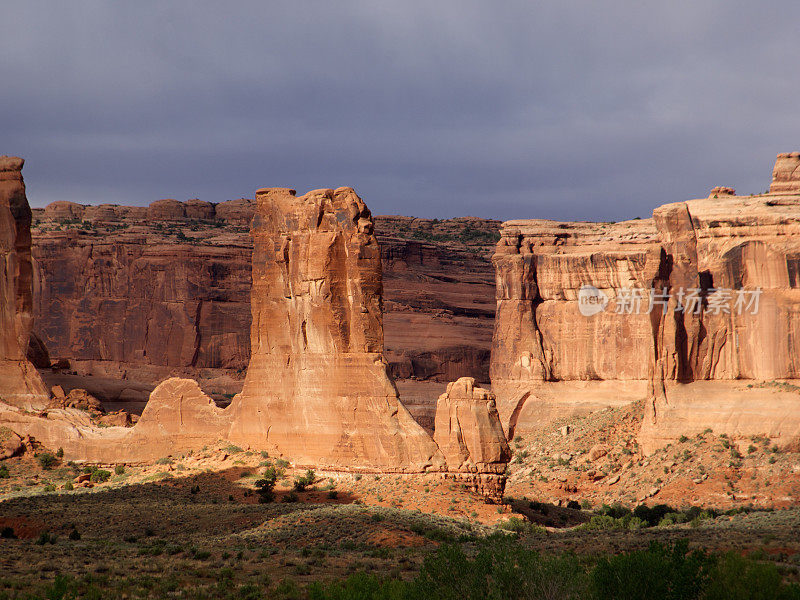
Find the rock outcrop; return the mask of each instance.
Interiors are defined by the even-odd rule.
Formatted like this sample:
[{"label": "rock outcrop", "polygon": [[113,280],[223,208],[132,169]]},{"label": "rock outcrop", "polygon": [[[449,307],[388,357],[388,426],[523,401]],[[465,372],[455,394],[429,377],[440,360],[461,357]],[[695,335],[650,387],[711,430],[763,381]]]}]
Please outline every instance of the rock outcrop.
[{"label": "rock outcrop", "polygon": [[257,191],[257,212],[253,222],[252,354],[243,389],[230,406],[233,427],[229,436],[231,440],[252,445],[273,444],[305,464],[338,467],[418,471],[444,465],[435,444],[402,405],[383,356],[382,293],[381,259],[370,212],[351,188],[314,191],[297,198],[293,190],[274,188]]},{"label": "rock outcrop", "polygon": [[789,153],[783,153],[778,155],[772,176],[772,181],[770,187],[770,193],[774,194],[783,193],[795,194],[800,193],[800,152],[793,152]]},{"label": "rock outcrop", "polygon": [[446,392],[439,397],[436,410],[434,439],[446,459],[448,470],[454,478],[466,483],[475,490],[493,501],[500,501],[505,485],[505,469],[511,457],[511,451],[506,440],[496,407],[494,394],[487,390],[475,386],[475,379],[465,377],[449,384]]},{"label": "rock outcrop", "polygon": [[707,428],[736,437],[764,435],[786,445],[800,435],[800,398],[792,384],[772,386],[770,381],[800,379],[798,258],[800,254],[800,191],[795,192],[800,154],[778,155],[771,194],[740,197],[730,188],[718,187],[706,198],[661,206],[654,211],[654,218],[614,224],[560,223],[541,221],[505,222],[493,261],[497,272],[498,311],[493,344],[492,379],[503,422],[510,434],[563,416],[637,399],[648,399],[640,440],[647,452],[682,435],[693,435]]},{"label": "rock outcrop", "polygon": [[22,174],[23,158],[0,156],[0,401],[29,410],[39,409],[46,405],[48,397],[44,384],[33,366],[26,358],[33,317],[33,266],[31,258],[31,239],[30,234],[31,212],[27,202]]}]

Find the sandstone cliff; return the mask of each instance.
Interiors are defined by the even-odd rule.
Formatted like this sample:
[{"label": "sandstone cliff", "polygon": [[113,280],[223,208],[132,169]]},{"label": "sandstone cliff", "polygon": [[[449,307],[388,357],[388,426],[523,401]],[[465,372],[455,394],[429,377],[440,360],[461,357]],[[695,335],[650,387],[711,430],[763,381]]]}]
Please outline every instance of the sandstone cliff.
[{"label": "sandstone cliff", "polygon": [[46,405],[48,398],[45,387],[35,369],[26,357],[33,316],[33,285],[30,230],[31,212],[26,199],[24,183],[21,172],[24,160],[14,157],[0,156],[0,401],[30,410],[40,408]]},{"label": "sandstone cliff", "polygon": [[[614,224],[519,221],[505,222],[493,261],[497,272],[498,311],[495,326],[491,373],[503,421],[510,434],[564,416],[642,398],[649,398],[640,439],[647,451],[682,435],[693,435],[707,428],[734,436],[765,435],[785,444],[800,436],[800,398],[790,386],[765,386],[765,381],[798,379],[797,312],[800,300],[796,278],[800,242],[800,194],[797,190],[800,156],[796,153],[778,156],[770,194],[739,197],[729,188],[714,188],[708,198],[661,206],[654,211],[654,218]],[[597,303],[597,311],[581,304],[584,285]]]}]

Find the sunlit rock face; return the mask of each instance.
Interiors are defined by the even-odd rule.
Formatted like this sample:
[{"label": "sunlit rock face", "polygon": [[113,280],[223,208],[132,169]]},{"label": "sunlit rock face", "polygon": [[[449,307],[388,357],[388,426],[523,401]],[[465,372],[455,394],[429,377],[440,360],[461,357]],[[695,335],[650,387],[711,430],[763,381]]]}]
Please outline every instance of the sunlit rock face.
[{"label": "sunlit rock face", "polygon": [[485,497],[495,501],[500,501],[505,485],[505,470],[511,454],[496,407],[495,396],[488,390],[475,386],[475,379],[465,377],[449,384],[446,392],[439,397],[436,410],[434,439],[446,459],[449,473],[459,474],[454,476]]},{"label": "sunlit rock face", "polygon": [[48,394],[36,370],[26,357],[27,348],[32,325],[33,289],[33,270],[30,233],[31,213],[26,197],[22,171],[24,160],[16,157],[0,156],[0,402],[31,410],[44,407],[48,399]]},{"label": "sunlit rock face", "polygon": [[351,188],[317,190],[297,198],[293,190],[272,188],[259,190],[252,232],[254,241],[251,345],[251,359],[242,393],[233,401],[231,439],[253,444],[270,443],[308,464],[416,471],[442,467],[444,462],[434,442],[414,420],[401,402],[382,355],[383,347],[381,259],[369,209]]},{"label": "sunlit rock face", "polygon": [[[798,279],[800,248],[800,189],[798,185],[800,153],[778,155],[770,194],[737,197],[731,188],[716,186],[706,198],[657,207],[652,218],[616,223],[560,223],[549,221],[512,221],[504,224],[493,260],[496,269],[498,308],[494,334],[491,373],[502,421],[510,435],[562,417],[637,399],[647,399],[641,442],[649,450],[673,439],[709,428],[735,436],[765,434],[782,443],[790,443],[800,432],[800,396],[779,388],[765,389],[759,382],[800,378],[800,297]],[[589,293],[598,309],[586,304],[586,286],[592,286]],[[631,290],[640,289],[638,307],[630,297]]]}]

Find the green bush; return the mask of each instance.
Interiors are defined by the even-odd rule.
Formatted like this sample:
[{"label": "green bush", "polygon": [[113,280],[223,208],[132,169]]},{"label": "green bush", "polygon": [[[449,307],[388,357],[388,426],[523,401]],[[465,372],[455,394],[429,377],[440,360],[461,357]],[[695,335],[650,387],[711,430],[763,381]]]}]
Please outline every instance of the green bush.
[{"label": "green bush", "polygon": [[654,542],[648,549],[600,559],[591,575],[591,584],[596,598],[607,600],[687,600],[701,598],[702,586],[707,577],[711,566],[709,557],[702,551],[689,552],[685,542],[680,542],[671,548]]},{"label": "green bush", "polygon": [[309,468],[304,476],[294,479],[294,490],[300,492],[305,491],[307,487],[313,485],[315,478],[315,472]]},{"label": "green bush", "polygon": [[759,563],[741,556],[734,553],[728,553],[718,559],[712,569],[703,599],[710,600],[793,600],[800,599],[800,588],[797,584],[791,585],[784,585],[777,567],[773,564]]},{"label": "green bush", "polygon": [[106,470],[98,469],[93,471],[91,475],[90,481],[94,483],[101,483],[105,482],[109,480],[111,476],[111,472]]},{"label": "green bush", "polygon": [[125,473],[125,469],[124,465],[116,465],[115,468],[115,474],[117,475],[121,475]]},{"label": "green bush", "polygon": [[5,465],[0,465],[0,479],[6,479],[10,478],[10,474],[7,466]]},{"label": "green bush", "polygon": [[269,467],[265,472],[262,479],[257,480],[254,484],[258,495],[260,503],[269,503],[273,502],[275,497],[274,490],[278,477],[278,471],[273,467]]},{"label": "green bush", "polygon": [[38,455],[37,458],[40,465],[44,470],[48,470],[57,464],[58,460],[54,455],[46,452],[45,452]]}]

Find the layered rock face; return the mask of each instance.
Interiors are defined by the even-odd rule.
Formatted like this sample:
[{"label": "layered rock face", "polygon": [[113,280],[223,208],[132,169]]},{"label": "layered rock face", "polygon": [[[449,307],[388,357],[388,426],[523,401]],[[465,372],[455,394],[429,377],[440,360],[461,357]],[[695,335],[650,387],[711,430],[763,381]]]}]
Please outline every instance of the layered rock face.
[{"label": "layered rock face", "polygon": [[768,382],[798,378],[797,312],[800,305],[797,277],[800,236],[800,192],[793,193],[799,157],[795,153],[778,156],[771,194],[739,197],[729,188],[714,188],[708,198],[666,205],[655,210],[653,219],[613,224],[577,224],[534,221],[506,222],[494,259],[498,282],[498,309],[493,346],[492,378],[504,423],[510,433],[586,409],[647,397],[641,443],[647,451],[683,435],[691,435],[708,428],[737,437],[765,434],[783,444],[800,436],[800,396],[789,386],[770,386]]},{"label": "layered rock face", "polygon": [[275,445],[302,463],[338,467],[417,471],[444,465],[435,444],[401,404],[383,358],[382,293],[381,260],[370,212],[352,189],[318,190],[297,198],[293,190],[274,188],[257,191],[257,211],[253,223],[252,355],[242,393],[235,398],[229,409],[233,423],[229,439],[252,445]]},{"label": "layered rock face", "polygon": [[31,257],[30,234],[31,212],[26,199],[24,182],[21,172],[24,162],[21,158],[0,156],[0,401],[29,410],[41,408],[47,405],[48,394],[36,370],[26,357],[33,316],[33,267]]},{"label": "layered rock face", "polygon": [[638,287],[648,288],[659,268],[660,254],[653,220],[636,220],[613,224],[585,223],[564,223],[541,220],[505,222],[493,259],[497,280],[497,310],[492,351],[491,376],[502,420],[512,437],[519,424],[529,428],[559,417],[582,413],[645,396],[648,373],[648,357],[652,344],[651,320],[647,314],[616,314],[613,309],[601,310],[588,318],[581,315],[579,297],[584,286],[592,286],[598,290],[598,297],[614,307],[619,289]]},{"label": "layered rock face", "polygon": [[439,397],[436,410],[434,439],[445,457],[448,467],[454,478],[461,480],[486,497],[495,501],[501,499],[505,484],[505,469],[511,455],[496,407],[495,396],[488,390],[475,386],[475,379],[465,377],[449,384],[446,392]]},{"label": "layered rock face", "polygon": [[783,193],[794,194],[800,193],[800,152],[793,152],[779,154],[773,171],[772,180],[770,187],[770,193],[775,194]]},{"label": "layered rock face", "polygon": [[[197,201],[185,203],[164,200],[147,207],[83,206],[66,202],[53,203],[37,215],[36,244],[34,249],[41,292],[36,297],[37,331],[53,357],[69,359],[71,371],[101,377],[155,382],[172,373],[198,374],[207,369],[204,379],[220,374],[213,370],[243,371],[249,359],[249,329],[250,249],[241,215],[230,222],[217,219],[214,205]],[[224,203],[215,207],[226,214]]]}]

